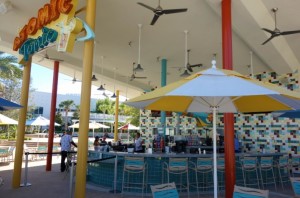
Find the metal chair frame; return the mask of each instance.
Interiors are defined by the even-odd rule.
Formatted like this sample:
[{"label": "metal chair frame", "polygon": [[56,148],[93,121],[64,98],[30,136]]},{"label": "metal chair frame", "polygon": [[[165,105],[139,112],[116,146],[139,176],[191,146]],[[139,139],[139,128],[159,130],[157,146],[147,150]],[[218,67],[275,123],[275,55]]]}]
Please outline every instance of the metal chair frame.
[{"label": "metal chair frame", "polygon": [[243,174],[244,186],[247,187],[247,185],[255,185],[253,184],[247,184],[247,178],[248,174],[246,173],[250,173],[250,175],[254,175],[252,173],[254,172],[256,176],[257,183],[257,187],[260,188],[259,176],[258,171],[259,167],[258,166],[258,162],[257,157],[243,157],[245,158],[241,159],[242,171]]},{"label": "metal chair frame", "polygon": [[[189,185],[190,187],[189,180],[189,172],[188,159],[186,158],[169,158],[169,162],[168,163],[166,162],[163,163],[163,170],[167,172],[167,182],[170,183],[170,174],[176,175],[180,175],[180,183],[179,181],[176,185],[180,187],[180,192],[181,192],[185,189],[187,190],[188,196],[189,198]],[[186,174],[186,185],[183,184],[183,180],[182,175],[185,174]],[[163,180],[164,180],[163,176],[162,179]],[[164,175],[163,173],[162,175]]]},{"label": "metal chair frame", "polygon": [[[274,171],[273,157],[261,157],[259,165],[260,174],[262,187],[264,190],[264,185],[270,184],[274,184],[276,192],[277,190],[276,181]],[[271,176],[273,178],[268,178],[268,173],[270,170]],[[264,181],[264,177],[265,175],[265,179]]]},{"label": "metal chair frame", "polygon": [[[124,158],[123,178],[122,185],[122,194],[124,194],[124,189],[141,189],[142,193],[142,198],[144,195],[144,188],[146,188],[145,178],[146,174],[147,165],[144,161],[144,157],[129,157],[129,156]],[[132,182],[130,180],[130,176],[136,174],[142,174],[142,183]],[[136,186],[140,183],[141,187]],[[127,178],[127,181],[124,179]]]},{"label": "metal chair frame", "polygon": [[[200,188],[203,191],[207,190],[208,192],[209,190],[209,188],[213,188],[213,180],[212,182],[213,174],[213,160],[210,156],[209,158],[197,158],[197,162],[195,163],[191,161],[190,162],[190,169],[195,172],[196,182],[195,184],[193,183],[190,184],[191,187],[195,187],[197,190],[198,196],[198,198],[200,194],[199,191]],[[200,182],[199,180],[199,176],[200,174],[202,180]],[[209,183],[209,178],[212,181],[210,182]]]}]

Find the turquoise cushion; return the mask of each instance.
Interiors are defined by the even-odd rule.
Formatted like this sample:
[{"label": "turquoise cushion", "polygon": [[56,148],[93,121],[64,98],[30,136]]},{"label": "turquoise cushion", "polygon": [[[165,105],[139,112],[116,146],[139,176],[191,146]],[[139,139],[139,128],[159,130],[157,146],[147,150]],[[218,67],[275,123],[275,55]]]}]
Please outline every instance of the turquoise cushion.
[{"label": "turquoise cushion", "polygon": [[154,198],[177,198],[179,197],[178,193],[176,189],[169,189],[171,190],[166,190],[162,191],[154,192]]},{"label": "turquoise cushion", "polygon": [[261,196],[247,194],[238,192],[234,192],[233,198],[265,198]]},{"label": "turquoise cushion", "polygon": [[300,195],[300,182],[293,182],[292,184],[296,195]]}]

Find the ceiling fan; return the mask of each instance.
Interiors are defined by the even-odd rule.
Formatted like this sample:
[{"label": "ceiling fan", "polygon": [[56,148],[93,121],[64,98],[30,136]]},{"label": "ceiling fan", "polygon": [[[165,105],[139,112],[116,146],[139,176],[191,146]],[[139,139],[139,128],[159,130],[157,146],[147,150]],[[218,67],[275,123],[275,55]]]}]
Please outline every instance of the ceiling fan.
[{"label": "ceiling fan", "polygon": [[204,65],[202,64],[197,64],[191,65],[189,62],[189,54],[191,50],[189,48],[187,51],[187,63],[186,68],[191,72],[193,72],[193,69],[192,68],[196,67],[200,67]]},{"label": "ceiling fan", "polygon": [[133,62],[133,68],[132,75],[130,77],[130,81],[134,80],[135,79],[145,79],[148,78],[144,76],[144,77],[134,75],[136,74],[134,66],[135,64],[135,62]]},{"label": "ceiling fan", "polygon": [[300,33],[300,30],[288,31],[284,31],[282,32],[277,28],[276,13],[278,10],[278,8],[273,8],[270,10],[274,13],[275,23],[275,29],[273,31],[266,28],[263,28],[261,29],[271,34],[270,38],[269,38],[264,42],[261,44],[263,45],[265,44],[275,37],[282,35],[288,35],[293,34]]},{"label": "ceiling fan", "polygon": [[190,65],[189,61],[189,57],[190,49],[187,48],[187,39],[188,31],[186,30],[184,31],[185,35],[185,67],[184,65],[185,70],[184,73],[183,73],[179,76],[184,77],[186,77],[190,75],[188,72],[188,71],[193,72],[193,69],[191,68],[195,67],[199,67],[203,66],[202,64],[198,64]]},{"label": "ceiling fan", "polygon": [[160,16],[164,14],[169,14],[185,12],[189,9],[185,8],[177,9],[163,9],[160,5],[160,0],[158,2],[158,6],[155,8],[149,6],[143,3],[138,2],[137,4],[138,4],[144,7],[153,11],[154,12],[154,16],[151,22],[151,25],[154,25]]},{"label": "ceiling fan", "polygon": [[47,50],[46,51],[44,56],[42,56],[42,58],[37,62],[40,62],[44,60],[45,59],[56,61],[57,61],[61,62],[65,60],[53,58],[48,55]]}]

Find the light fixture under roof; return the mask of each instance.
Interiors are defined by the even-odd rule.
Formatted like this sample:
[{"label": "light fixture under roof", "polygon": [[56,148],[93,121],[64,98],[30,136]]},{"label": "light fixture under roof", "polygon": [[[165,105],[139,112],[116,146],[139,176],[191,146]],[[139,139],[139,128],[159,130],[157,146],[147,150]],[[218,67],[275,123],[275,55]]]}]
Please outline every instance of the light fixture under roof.
[{"label": "light fixture under roof", "polygon": [[144,71],[144,70],[141,65],[140,62],[141,47],[141,32],[142,24],[138,24],[139,32],[139,41],[138,56],[138,63],[136,68],[134,68],[135,73],[136,72],[140,72]]},{"label": "light fixture under roof", "polygon": [[116,78],[116,69],[118,68],[114,68],[114,92],[112,96],[110,97],[113,99],[115,99],[117,97],[115,93],[116,89],[115,90]]},{"label": "light fixture under roof", "polygon": [[110,97],[112,98],[116,98],[117,97],[115,93],[112,93],[114,94]]},{"label": "light fixture under roof", "polygon": [[[101,84],[99,88],[97,90],[101,91],[105,91],[105,89],[103,85]],[[105,85],[105,84],[104,83],[104,85]]]},{"label": "light fixture under roof", "polygon": [[95,75],[92,75],[91,81],[98,81],[98,80]]}]

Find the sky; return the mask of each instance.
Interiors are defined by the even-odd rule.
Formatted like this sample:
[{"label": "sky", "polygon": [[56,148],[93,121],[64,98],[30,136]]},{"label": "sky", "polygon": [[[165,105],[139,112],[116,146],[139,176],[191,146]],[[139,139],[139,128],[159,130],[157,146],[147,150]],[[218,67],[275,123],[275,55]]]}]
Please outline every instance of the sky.
[{"label": "sky", "polygon": [[[52,93],[53,70],[47,68],[34,63],[32,64],[31,73],[31,80],[32,78],[31,84],[32,88],[33,88],[37,91]],[[79,82],[73,83],[72,81],[73,77],[72,77],[59,73],[58,86],[58,94],[80,94],[81,92],[81,82]],[[94,98],[100,99],[104,99],[101,92],[96,89],[99,87],[93,86],[92,85],[91,97]],[[124,101],[124,97],[120,97],[120,101]],[[109,94],[111,92],[105,91]]]}]

